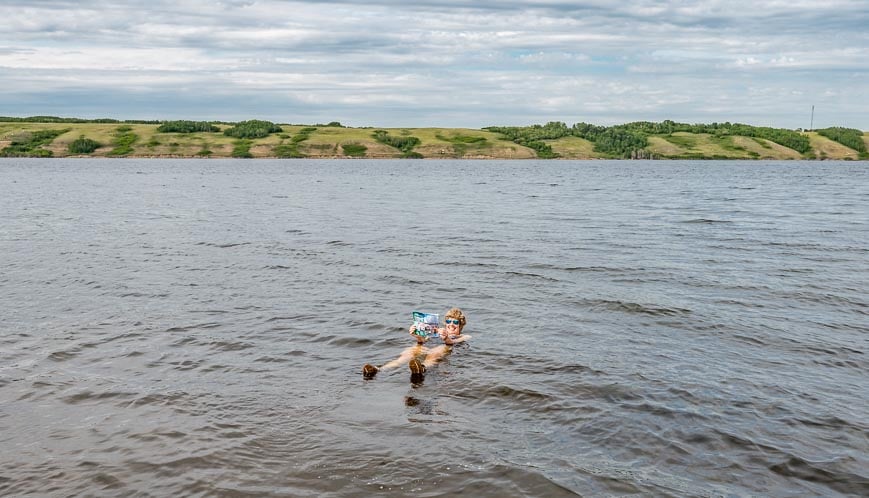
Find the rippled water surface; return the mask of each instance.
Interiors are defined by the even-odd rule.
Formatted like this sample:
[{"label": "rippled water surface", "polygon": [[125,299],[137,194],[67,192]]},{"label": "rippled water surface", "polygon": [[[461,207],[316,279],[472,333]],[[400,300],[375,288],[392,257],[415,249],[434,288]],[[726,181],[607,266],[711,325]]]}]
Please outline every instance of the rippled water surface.
[{"label": "rippled water surface", "polygon": [[[0,494],[46,496],[389,495],[546,496],[650,495],[655,496],[869,496],[869,164],[840,162],[709,162],[432,161],[6,160],[0,167]],[[415,384],[404,367],[365,381],[359,373],[364,362],[383,364],[409,346],[410,313],[415,309],[442,313],[452,305],[465,309],[471,338]]]}]

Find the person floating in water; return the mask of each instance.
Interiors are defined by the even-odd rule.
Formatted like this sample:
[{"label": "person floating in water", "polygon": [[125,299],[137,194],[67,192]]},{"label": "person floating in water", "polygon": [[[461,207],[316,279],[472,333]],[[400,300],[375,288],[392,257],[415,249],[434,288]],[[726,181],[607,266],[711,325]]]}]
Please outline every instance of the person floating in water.
[{"label": "person floating in water", "polygon": [[445,315],[445,326],[437,329],[437,335],[444,343],[431,348],[425,346],[432,336],[422,336],[416,334],[416,324],[412,325],[409,330],[410,335],[417,341],[416,345],[405,349],[397,358],[379,367],[369,364],[365,364],[362,369],[363,376],[369,379],[374,377],[379,371],[392,369],[407,363],[413,376],[420,377],[425,373],[426,369],[431,367],[437,363],[452,350],[452,346],[470,339],[471,335],[461,334],[466,323],[466,319],[461,309],[452,307]]}]

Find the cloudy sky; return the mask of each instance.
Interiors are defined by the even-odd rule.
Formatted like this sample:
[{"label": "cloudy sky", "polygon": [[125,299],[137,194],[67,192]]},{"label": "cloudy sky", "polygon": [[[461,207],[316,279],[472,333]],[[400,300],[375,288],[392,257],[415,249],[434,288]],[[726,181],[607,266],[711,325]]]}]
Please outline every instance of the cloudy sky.
[{"label": "cloudy sky", "polygon": [[129,2],[105,0],[0,0],[0,116],[51,115],[129,119],[266,119],[287,123],[341,122],[353,126],[429,126],[474,127],[542,123],[552,120],[614,124],[638,120],[700,122],[726,121],[791,128],[808,127],[814,104],[814,127],[847,126],[869,130],[869,0],[709,0],[705,1],[603,0],[425,0],[253,1],[157,0]]}]

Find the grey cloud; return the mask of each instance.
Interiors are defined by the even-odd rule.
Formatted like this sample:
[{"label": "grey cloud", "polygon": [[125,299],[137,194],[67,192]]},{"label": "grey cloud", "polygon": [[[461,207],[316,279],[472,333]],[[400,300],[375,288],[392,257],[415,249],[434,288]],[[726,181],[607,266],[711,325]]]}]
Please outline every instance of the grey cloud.
[{"label": "grey cloud", "polygon": [[[156,1],[143,8],[139,2],[12,0],[0,23],[0,106],[27,114],[46,113],[45,104],[62,106],[72,94],[85,110],[88,105],[140,117],[136,105],[149,112],[180,112],[189,118],[204,115],[230,95],[251,103],[238,112],[290,112],[316,120],[357,120],[357,124],[431,124],[480,126],[506,120],[516,123],[553,119],[663,119],[681,116],[749,122],[774,117],[780,126],[799,126],[796,112],[786,110],[809,98],[822,99],[851,125],[869,128],[865,78],[869,15],[863,1],[805,2],[667,2],[640,0],[625,2],[518,1],[470,2],[466,0],[374,1]],[[153,95],[171,94],[172,107],[141,104]],[[131,95],[108,102],[96,98],[102,94]],[[852,99],[823,97],[831,92]]]}]

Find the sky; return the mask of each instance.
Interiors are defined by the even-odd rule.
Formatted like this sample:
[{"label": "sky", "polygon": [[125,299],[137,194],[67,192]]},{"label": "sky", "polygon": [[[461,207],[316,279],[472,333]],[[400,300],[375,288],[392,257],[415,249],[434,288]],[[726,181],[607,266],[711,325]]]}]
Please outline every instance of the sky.
[{"label": "sky", "polygon": [[154,0],[130,2],[106,0],[0,0],[0,116],[50,115],[87,118],[224,120],[265,119],[281,123],[311,124],[338,121],[349,126],[410,127],[470,127],[541,124],[551,121],[608,125],[630,122],[671,120],[691,123],[734,122],[788,128],[845,126],[869,131],[869,0],[720,0],[694,1],[431,0],[255,1]]}]

